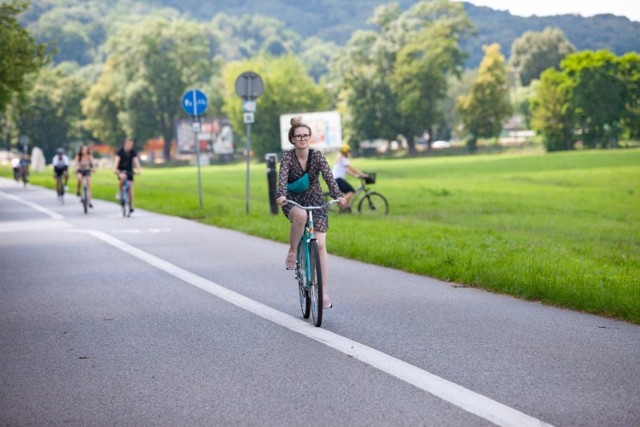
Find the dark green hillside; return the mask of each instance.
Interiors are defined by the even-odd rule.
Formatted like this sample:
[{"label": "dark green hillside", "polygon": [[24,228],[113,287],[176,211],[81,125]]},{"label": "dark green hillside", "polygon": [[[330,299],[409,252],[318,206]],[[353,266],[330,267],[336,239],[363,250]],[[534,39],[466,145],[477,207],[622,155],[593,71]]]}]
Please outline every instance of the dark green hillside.
[{"label": "dark green hillside", "polygon": [[[207,2],[199,0],[146,0],[147,3],[159,6],[169,6],[186,13],[191,17],[199,19],[212,16],[220,12],[234,16],[239,16],[247,14],[257,14],[270,16],[278,19],[286,23],[288,27],[305,37],[316,36],[342,45],[348,40],[355,29],[364,28],[368,19],[378,5],[388,3],[384,0],[316,0],[303,2],[296,0],[220,0]],[[398,2],[404,9],[415,3],[415,0],[402,0]]]},{"label": "dark green hillside", "polygon": [[505,11],[498,11],[485,7],[478,7],[465,2],[465,9],[477,28],[476,36],[463,42],[463,46],[470,54],[467,64],[471,67],[475,67],[483,57],[482,45],[496,42],[500,44],[504,55],[509,58],[511,44],[526,31],[541,31],[548,27],[556,27],[561,29],[577,50],[591,50],[608,49],[617,55],[640,50],[640,22],[634,22],[625,17],[616,16],[607,14],[586,18],[576,15],[561,15],[545,17],[532,16],[527,18],[513,15]]},{"label": "dark green hillside", "polygon": [[[93,0],[31,0],[31,9],[22,16],[22,21],[41,43],[55,38],[59,52],[54,61],[72,60],[84,65],[99,59],[100,48],[113,24],[123,20],[130,22],[152,14],[167,16],[183,16],[190,19],[209,22],[216,14],[223,13],[234,19],[248,15],[263,15],[277,19],[304,39],[314,36],[341,45],[347,42],[355,30],[367,28],[367,21],[372,15],[376,7],[390,2],[383,0],[315,0],[307,2],[295,0]],[[463,41],[463,47],[470,54],[466,64],[470,68],[476,68],[483,55],[482,46],[496,42],[500,44],[504,55],[509,58],[512,42],[526,31],[541,31],[547,27],[559,27],[578,50],[608,49],[617,55],[640,50],[640,23],[612,15],[600,15],[589,18],[572,15],[545,17],[519,17],[503,11],[498,11],[465,3],[465,9],[476,26],[478,34]],[[416,3],[416,0],[399,0],[400,5],[404,10]]]}]

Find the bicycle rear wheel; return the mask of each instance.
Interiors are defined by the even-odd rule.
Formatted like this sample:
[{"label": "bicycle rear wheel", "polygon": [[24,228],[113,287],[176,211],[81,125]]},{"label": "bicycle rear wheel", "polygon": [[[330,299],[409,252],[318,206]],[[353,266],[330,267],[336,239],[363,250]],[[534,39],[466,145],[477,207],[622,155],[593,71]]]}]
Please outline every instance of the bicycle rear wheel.
[{"label": "bicycle rear wheel", "polygon": [[300,305],[303,317],[308,320],[310,314],[310,310],[311,302],[308,290],[305,285],[306,277],[306,257],[304,252],[303,241],[301,240],[299,244],[296,268],[296,276],[298,283]]},{"label": "bicycle rear wheel", "polygon": [[311,312],[314,325],[317,327],[321,326],[323,315],[323,287],[321,269],[319,252],[316,239],[314,239],[309,242],[309,264],[310,280],[309,287],[311,302]]},{"label": "bicycle rear wheel", "polygon": [[376,192],[367,192],[364,196],[360,201],[358,205],[358,212],[363,215],[374,216],[379,216],[388,215],[389,211],[389,206],[387,201],[385,197],[380,194]]}]

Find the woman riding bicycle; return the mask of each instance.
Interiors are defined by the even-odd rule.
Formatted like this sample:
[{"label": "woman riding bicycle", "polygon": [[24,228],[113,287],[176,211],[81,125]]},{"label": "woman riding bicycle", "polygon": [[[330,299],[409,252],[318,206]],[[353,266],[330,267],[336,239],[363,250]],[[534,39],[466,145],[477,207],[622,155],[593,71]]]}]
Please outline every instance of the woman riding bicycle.
[{"label": "woman riding bicycle", "polygon": [[77,195],[80,196],[82,178],[86,176],[87,196],[87,200],[89,208],[93,208],[91,192],[91,174],[94,167],[94,160],[88,146],[86,145],[82,145],[74,161],[76,170],[77,184]]},{"label": "woman riding bicycle", "polygon": [[[276,195],[276,203],[282,207],[284,215],[291,221],[290,232],[290,245],[286,261],[286,269],[295,269],[297,245],[303,233],[307,217],[306,211],[286,203],[288,198],[304,206],[320,206],[325,204],[319,179],[320,172],[329,188],[332,198],[338,199],[340,206],[345,206],[347,202],[340,191],[334,179],[327,161],[321,152],[309,148],[312,132],[310,127],[302,121],[301,117],[291,118],[291,125],[288,135],[289,142],[294,146],[293,150],[285,151],[280,165],[278,188]],[[328,227],[328,218],[326,208],[314,212],[315,237],[317,238],[324,289],[323,304],[324,308],[332,308],[332,303],[327,291],[328,275],[328,256],[326,248],[326,234]],[[309,182],[308,187],[305,191],[298,193],[288,190],[287,184],[295,181],[302,177],[308,172]]]},{"label": "woman riding bicycle", "polygon": [[348,174],[358,178],[366,178],[368,175],[354,167],[350,164],[349,157],[351,150],[349,144],[344,144],[341,148],[333,168],[332,171],[334,177],[341,191],[343,192],[348,203],[350,202],[355,193],[355,189],[346,180],[346,175]]}]

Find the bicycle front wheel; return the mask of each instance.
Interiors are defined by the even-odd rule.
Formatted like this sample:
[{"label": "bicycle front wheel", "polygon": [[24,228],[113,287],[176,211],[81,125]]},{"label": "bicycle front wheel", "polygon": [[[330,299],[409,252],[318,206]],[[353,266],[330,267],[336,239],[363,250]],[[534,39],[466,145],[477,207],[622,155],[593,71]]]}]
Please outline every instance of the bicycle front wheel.
[{"label": "bicycle front wheel", "polygon": [[64,187],[60,178],[58,178],[56,182],[56,186],[58,198],[58,201],[62,204],[64,204]]},{"label": "bicycle front wheel", "polygon": [[309,287],[311,302],[311,312],[314,325],[317,327],[321,326],[323,314],[323,286],[321,269],[320,258],[317,241],[314,239],[309,242],[309,266],[310,278]]},{"label": "bicycle front wheel", "polygon": [[122,212],[123,218],[127,216],[126,208],[127,210],[127,192],[125,186],[123,186],[123,188],[120,193],[120,203],[122,208]]},{"label": "bicycle front wheel", "polygon": [[[336,204],[330,204],[326,209],[328,214],[329,213],[337,213],[340,211],[340,207]],[[329,202],[333,200],[333,198],[330,193],[331,192],[324,192],[323,195],[325,202]]]},{"label": "bicycle front wheel", "polygon": [[369,192],[361,199],[358,205],[358,212],[363,215],[374,216],[379,216],[388,215],[389,211],[389,206],[387,201],[385,197],[380,194],[376,192]]},{"label": "bicycle front wheel", "polygon": [[310,314],[310,310],[311,302],[308,290],[305,284],[306,278],[306,257],[303,240],[301,240],[299,244],[296,268],[296,276],[298,283],[300,305],[303,317],[308,320]]},{"label": "bicycle front wheel", "polygon": [[88,212],[88,199],[87,188],[85,183],[83,183],[83,187],[82,200],[84,212],[86,215]]}]

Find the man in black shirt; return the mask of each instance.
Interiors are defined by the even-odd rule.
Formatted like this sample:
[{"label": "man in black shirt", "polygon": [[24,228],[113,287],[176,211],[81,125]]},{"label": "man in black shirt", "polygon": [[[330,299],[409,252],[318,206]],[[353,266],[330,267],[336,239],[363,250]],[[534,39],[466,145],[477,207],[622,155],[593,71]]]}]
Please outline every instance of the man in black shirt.
[{"label": "man in black shirt", "polygon": [[116,154],[114,165],[114,172],[119,178],[119,194],[121,193],[126,179],[130,180],[129,191],[129,203],[130,213],[134,211],[133,206],[133,182],[134,173],[140,175],[141,173],[141,166],[137,152],[133,149],[134,143],[133,139],[129,138],[125,138],[123,146]]}]

